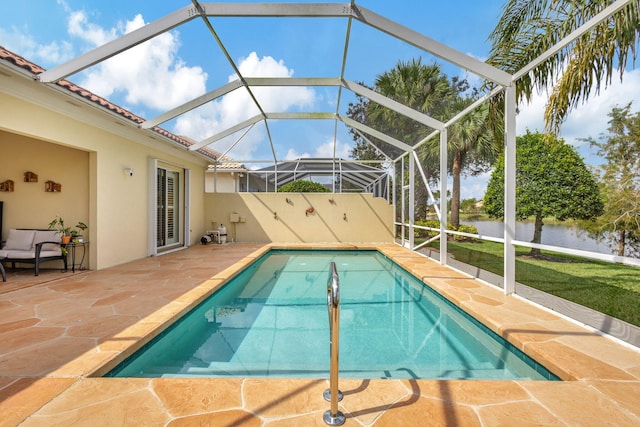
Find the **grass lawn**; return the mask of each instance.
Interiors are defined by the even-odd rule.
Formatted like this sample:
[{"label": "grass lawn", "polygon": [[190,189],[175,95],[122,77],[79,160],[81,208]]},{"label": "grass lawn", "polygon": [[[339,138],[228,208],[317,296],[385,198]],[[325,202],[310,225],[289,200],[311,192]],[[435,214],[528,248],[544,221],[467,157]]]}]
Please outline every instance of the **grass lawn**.
[{"label": "grass lawn", "polygon": [[[607,314],[640,327],[640,268],[618,264],[613,264],[561,254],[543,251],[547,259],[535,259],[527,257],[530,248],[516,247],[516,281],[529,286]],[[485,241],[478,243],[468,243],[448,242],[448,250],[457,260],[500,275],[503,273],[503,244]]]}]

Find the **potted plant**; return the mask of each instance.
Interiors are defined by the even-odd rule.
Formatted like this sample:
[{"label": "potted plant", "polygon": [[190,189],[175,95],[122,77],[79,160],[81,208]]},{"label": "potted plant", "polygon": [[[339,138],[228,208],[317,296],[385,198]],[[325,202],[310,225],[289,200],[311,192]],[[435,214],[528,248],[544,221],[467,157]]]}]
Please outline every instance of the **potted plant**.
[{"label": "potted plant", "polygon": [[76,226],[71,231],[71,236],[72,240],[74,243],[78,243],[83,242],[83,237],[80,233],[80,231],[85,231],[88,227],[84,222],[80,221],[76,224]]},{"label": "potted plant", "polygon": [[60,235],[62,244],[68,244],[71,239],[71,227],[65,226],[64,220],[61,216],[56,216],[49,224],[48,228],[51,230],[56,228],[58,234]]}]

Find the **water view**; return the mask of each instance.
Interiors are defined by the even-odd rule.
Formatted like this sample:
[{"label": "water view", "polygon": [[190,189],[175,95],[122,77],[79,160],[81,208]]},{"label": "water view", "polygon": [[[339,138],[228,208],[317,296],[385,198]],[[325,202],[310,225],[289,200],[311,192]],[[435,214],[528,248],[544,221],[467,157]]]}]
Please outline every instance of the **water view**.
[{"label": "water view", "polygon": [[[575,226],[560,224],[545,224],[543,228],[541,242],[543,244],[607,254],[613,254],[612,249],[607,245],[605,241],[598,241],[589,237],[584,231]],[[461,221],[467,225],[471,225],[476,227],[479,234],[494,237],[503,237],[503,222],[499,221],[485,220],[479,220],[477,221]],[[534,222],[516,222],[516,239],[528,242],[532,240],[534,231]]]}]

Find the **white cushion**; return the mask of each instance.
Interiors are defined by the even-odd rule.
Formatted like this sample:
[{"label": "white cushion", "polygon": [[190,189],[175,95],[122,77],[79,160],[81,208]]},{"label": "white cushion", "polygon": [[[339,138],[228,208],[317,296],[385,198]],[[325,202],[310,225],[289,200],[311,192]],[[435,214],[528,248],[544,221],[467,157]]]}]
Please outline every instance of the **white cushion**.
[{"label": "white cushion", "polygon": [[[24,259],[26,260],[35,259],[35,251],[7,250],[0,250],[0,260],[7,258],[10,259]],[[40,258],[60,256],[62,250],[58,249],[56,250],[42,250],[40,254]]]},{"label": "white cushion", "polygon": [[59,256],[61,255],[61,251],[58,247],[58,249],[52,250],[42,250],[40,254],[40,258],[50,257],[55,256]]},{"label": "white cushion", "polygon": [[36,257],[36,253],[32,251],[7,251],[7,258],[22,259],[33,259]]},{"label": "white cushion", "polygon": [[7,240],[3,249],[8,250],[17,250],[30,251],[32,248],[34,240],[35,232],[34,230],[24,230],[10,229]]},{"label": "white cushion", "polygon": [[[33,250],[35,250],[36,244],[42,242],[48,241],[49,242],[60,242],[60,236],[56,230],[36,230],[33,245]],[[58,250],[59,253],[59,245],[55,244],[44,244],[41,251],[45,251]]]},{"label": "white cushion", "polygon": [[34,259],[35,257],[35,252],[33,251],[11,250],[8,250],[6,254],[6,258],[15,259]]}]

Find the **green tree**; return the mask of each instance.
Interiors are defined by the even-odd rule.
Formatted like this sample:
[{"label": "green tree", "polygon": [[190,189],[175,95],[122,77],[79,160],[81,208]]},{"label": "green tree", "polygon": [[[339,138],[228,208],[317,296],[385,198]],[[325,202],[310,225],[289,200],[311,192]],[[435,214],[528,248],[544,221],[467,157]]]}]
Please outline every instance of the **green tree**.
[{"label": "green tree", "polygon": [[[516,148],[516,219],[523,220],[533,217],[535,221],[533,243],[540,243],[544,217],[554,217],[561,222],[568,219],[591,220],[602,214],[603,205],[596,180],[574,148],[553,135],[528,132],[524,135],[517,137]],[[490,217],[504,218],[504,153],[497,161],[485,194],[484,207]],[[540,250],[533,248],[530,255],[540,255]]]},{"label": "green tree", "polygon": [[[400,61],[394,69],[383,73],[376,78],[375,89],[379,93],[415,110],[437,118],[441,118],[446,104],[454,92],[448,78],[443,73],[439,64],[435,63],[424,65],[419,57],[406,62]],[[369,121],[376,124],[377,129],[410,145],[414,145],[430,133],[432,129],[392,110],[370,101],[367,106],[367,116]]]},{"label": "green tree", "polygon": [[[602,85],[607,86],[615,73],[619,73],[621,80],[629,58],[636,59],[636,50],[640,37],[640,2],[634,1],[580,37],[540,64],[530,73],[525,74],[517,83],[517,96],[519,101],[523,98],[530,101],[534,89],[546,90],[551,93],[545,112],[545,118],[548,130],[557,133],[560,126],[572,109],[588,98],[594,89],[597,94]],[[487,62],[512,74],[521,69],[597,14],[611,4],[612,0],[507,0],[498,23],[490,35],[492,48]]]},{"label": "green tree", "polygon": [[[483,104],[467,114],[450,128],[448,136],[448,149],[449,169],[452,177],[450,217],[449,221],[456,230],[460,225],[461,187],[461,177],[467,172],[472,175],[487,171],[496,159],[501,150],[502,145],[493,138],[494,135],[489,125],[489,104]],[[463,97],[457,96],[448,104],[448,109],[452,112],[451,116],[469,106],[476,100],[476,96]]]},{"label": "green tree", "polygon": [[[463,95],[469,91],[468,82],[454,77],[450,80],[442,72],[440,65],[436,63],[424,65],[419,58],[406,62],[399,62],[395,68],[378,76],[375,82],[375,90],[384,95],[407,106],[437,119],[445,121],[474,102],[478,96],[477,90],[471,91],[471,95]],[[449,170],[453,179],[450,222],[457,228],[459,224],[460,196],[461,176],[466,172],[473,174],[488,170],[500,150],[501,144],[496,144],[488,124],[488,107],[484,105],[475,109],[451,127],[448,134],[449,146]],[[434,130],[392,110],[370,101],[360,99],[359,105],[351,105],[349,116],[410,145],[415,145]],[[418,148],[418,155],[428,181],[436,181],[439,169],[439,138],[435,138]],[[419,176],[415,188],[415,211],[418,219],[423,219],[426,214],[427,190]],[[372,155],[370,147],[360,145],[361,139],[354,138],[357,146],[352,152],[353,156]],[[386,153],[390,148],[379,145]],[[398,157],[397,148],[391,157]]]},{"label": "green tree", "polygon": [[469,214],[476,214],[480,213],[480,208],[478,204],[479,202],[480,201],[475,198],[471,198],[467,199],[461,200],[461,204],[460,211]]},{"label": "green tree", "polygon": [[604,209],[604,214],[598,218],[596,225],[589,228],[590,232],[598,237],[606,235],[615,245],[618,256],[637,254],[640,243],[640,112],[631,113],[631,102],[625,108],[613,108],[609,115],[609,122],[608,135],[604,135],[600,138],[600,142],[592,139],[587,139],[594,146],[598,148],[598,154],[603,157],[607,162],[599,167],[599,180],[605,200]]},{"label": "green tree", "polygon": [[[427,65],[419,58],[405,62],[401,61],[392,69],[377,76],[374,87],[377,92],[406,106],[435,118],[442,118],[444,106],[453,93],[451,84],[446,76],[442,72],[440,65],[435,62]],[[369,100],[364,108],[365,123],[377,130],[406,143],[413,146],[430,134],[434,130],[393,110]],[[427,211],[427,190],[417,172],[415,190],[415,204],[414,208],[417,219],[425,219]],[[437,174],[438,166],[437,157],[422,149],[419,154],[425,174],[430,181]],[[401,154],[400,150],[376,140],[377,145],[386,153],[391,153],[390,157],[394,158]]]}]

